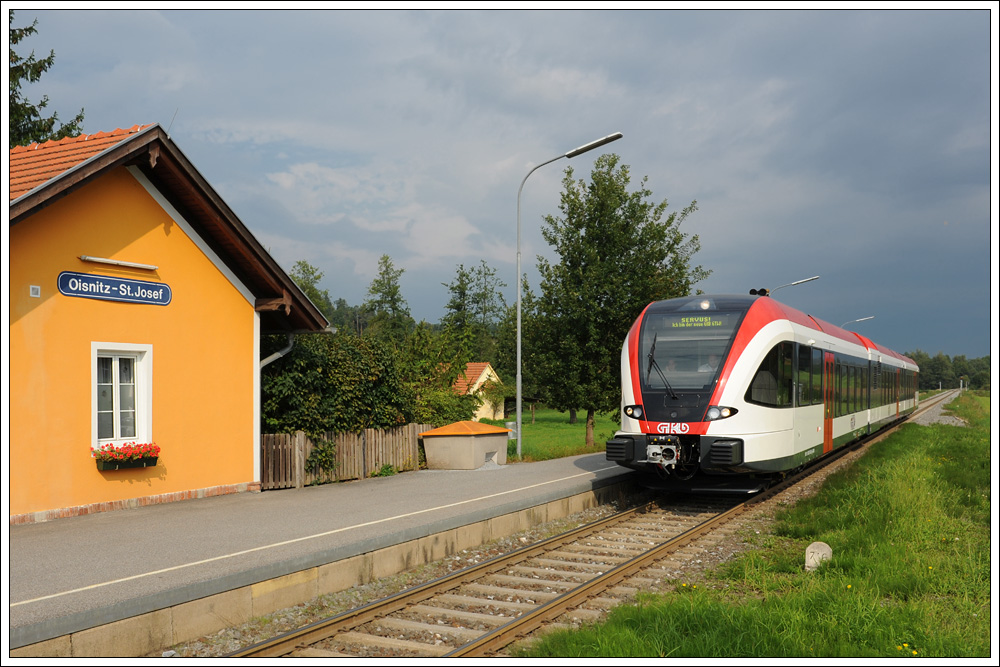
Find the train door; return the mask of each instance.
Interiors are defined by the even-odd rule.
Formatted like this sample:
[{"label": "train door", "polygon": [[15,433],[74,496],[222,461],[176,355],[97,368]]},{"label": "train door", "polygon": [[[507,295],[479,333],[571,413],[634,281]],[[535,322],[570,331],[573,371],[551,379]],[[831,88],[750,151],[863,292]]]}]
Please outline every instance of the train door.
[{"label": "train door", "polygon": [[834,354],[830,352],[824,352],[823,367],[824,386],[823,393],[824,412],[823,429],[823,452],[827,453],[833,450],[833,420],[835,412],[835,373]]}]

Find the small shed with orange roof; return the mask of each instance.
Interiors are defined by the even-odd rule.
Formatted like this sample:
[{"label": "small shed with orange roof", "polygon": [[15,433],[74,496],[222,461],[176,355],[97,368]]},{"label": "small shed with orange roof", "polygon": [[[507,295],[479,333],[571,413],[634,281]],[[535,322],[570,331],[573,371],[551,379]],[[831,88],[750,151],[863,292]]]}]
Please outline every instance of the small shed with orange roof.
[{"label": "small shed with orange roof", "polygon": [[484,418],[491,419],[503,419],[503,403],[495,404],[481,396],[481,392],[487,383],[501,384],[500,379],[489,362],[470,362],[455,381],[453,387],[456,392],[463,394],[478,394],[483,401],[473,417],[476,422]]},{"label": "small shed with orange roof", "polygon": [[[260,337],[265,334],[322,331],[328,322],[157,124],[153,124],[10,148],[9,410],[10,522],[19,523],[260,488]],[[90,454],[94,448],[123,446],[132,443],[160,448],[155,466],[102,471]]]}]

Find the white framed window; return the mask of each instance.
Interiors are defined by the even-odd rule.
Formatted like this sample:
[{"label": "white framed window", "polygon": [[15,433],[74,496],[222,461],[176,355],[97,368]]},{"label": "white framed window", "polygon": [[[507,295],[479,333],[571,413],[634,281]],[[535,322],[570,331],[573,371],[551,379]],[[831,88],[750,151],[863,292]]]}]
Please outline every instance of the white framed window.
[{"label": "white framed window", "polygon": [[98,446],[108,443],[139,442],[152,442],[152,346],[139,344],[93,342],[91,346],[92,390],[92,442]]}]

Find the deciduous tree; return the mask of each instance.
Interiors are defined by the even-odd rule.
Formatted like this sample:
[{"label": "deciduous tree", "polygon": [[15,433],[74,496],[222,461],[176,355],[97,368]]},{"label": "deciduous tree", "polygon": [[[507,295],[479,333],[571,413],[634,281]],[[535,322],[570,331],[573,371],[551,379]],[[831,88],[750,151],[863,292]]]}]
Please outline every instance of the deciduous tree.
[{"label": "deciduous tree", "polygon": [[629,168],[614,154],[604,154],[594,162],[590,183],[574,180],[572,168],[566,168],[560,205],[561,216],[545,215],[542,234],[560,258],[555,264],[539,256],[538,268],[541,276],[541,296],[537,302],[538,318],[534,344],[539,346],[538,372],[554,407],[564,410],[579,408],[587,411],[587,444],[592,446],[594,418],[597,411],[616,413],[620,400],[619,369],[620,350],[626,334],[634,319],[650,301],[689,295],[693,285],[710,274],[700,266],[691,266],[692,256],[701,248],[697,235],[688,237],[679,226],[696,208],[695,201],[680,211],[666,214],[667,202],[654,203],[645,177],[631,193]]},{"label": "deciduous tree", "polygon": [[390,256],[385,254],[380,257],[378,274],[373,280],[369,287],[364,307],[371,317],[368,333],[390,344],[394,350],[400,349],[414,325],[407,303],[402,294],[399,280],[405,270],[395,268]]},{"label": "deciduous tree", "polygon": [[323,277],[324,273],[304,260],[298,260],[289,274],[296,284],[330,322],[334,312],[334,308],[327,289],[320,289],[319,284]]},{"label": "deciduous tree", "polygon": [[488,361],[495,364],[497,353],[497,325],[506,308],[501,289],[506,285],[496,277],[496,271],[489,266],[484,259],[478,267],[467,269],[462,263],[457,267],[455,281],[443,285],[449,289],[450,298],[442,322],[445,337],[457,352],[456,357],[471,361]]},{"label": "deciduous tree", "polygon": [[476,336],[476,323],[473,312],[473,299],[471,291],[472,275],[461,263],[456,270],[456,278],[450,283],[442,283],[448,290],[450,297],[446,307],[446,312],[441,321],[444,341],[449,351],[449,363],[455,366],[456,373],[472,360]]}]

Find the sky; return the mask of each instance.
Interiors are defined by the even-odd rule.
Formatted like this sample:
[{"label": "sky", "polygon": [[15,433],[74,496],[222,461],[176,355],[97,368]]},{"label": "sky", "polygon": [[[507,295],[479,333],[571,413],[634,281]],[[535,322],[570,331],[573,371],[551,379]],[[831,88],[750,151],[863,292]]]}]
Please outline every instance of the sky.
[{"label": "sky", "polygon": [[37,34],[17,45],[19,54],[56,52],[55,65],[24,93],[68,121],[82,108],[87,134],[157,122],[284,269],[304,259],[325,274],[319,287],[355,306],[362,303],[384,253],[402,270],[401,289],[415,320],[440,321],[459,265],[476,267],[484,260],[506,284],[505,300],[515,304],[518,187],[535,166],[616,131],[624,137],[595,151],[542,166],[525,181],[520,200],[522,270],[538,289],[537,256],[559,261],[540,234],[543,216],[557,215],[565,168],[587,181],[596,156],[612,151],[630,169],[632,191],[644,185],[673,212],[698,202],[680,230],[701,242],[692,262],[712,272],[694,287],[706,293],[746,293],[753,288],[777,288],[818,274],[819,279],[779,290],[772,297],[829,322],[850,328],[893,350],[978,358],[996,351],[997,116],[996,103],[997,3],[954,4],[960,9],[881,9],[875,3],[828,11],[822,2],[775,10],[739,10],[684,3],[578,4],[574,9],[491,9],[508,3],[465,3],[459,10],[370,9],[371,3],[248,5],[244,9],[191,10],[183,3],[138,4],[139,9],[64,9],[78,5],[10,2],[18,28],[37,20]]}]

